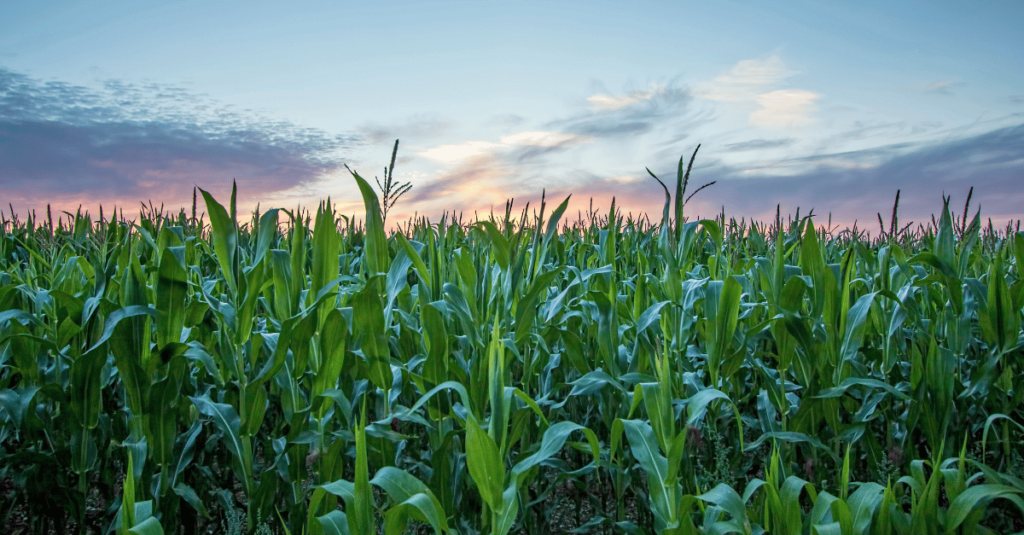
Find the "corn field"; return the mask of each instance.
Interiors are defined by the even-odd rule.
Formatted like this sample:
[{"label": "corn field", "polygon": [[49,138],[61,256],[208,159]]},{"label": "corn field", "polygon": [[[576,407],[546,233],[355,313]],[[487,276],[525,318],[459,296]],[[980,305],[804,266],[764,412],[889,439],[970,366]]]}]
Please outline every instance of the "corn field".
[{"label": "corn field", "polygon": [[687,169],[681,159],[673,195],[666,186],[662,220],[632,219],[615,210],[566,221],[567,202],[475,221],[414,219],[393,233],[385,232],[380,201],[369,183],[353,172],[367,210],[358,220],[335,213],[328,199],[315,213],[272,209],[239,223],[234,193],[224,205],[203,191],[204,215],[145,210],[135,222],[121,216],[3,217],[0,259],[0,523],[13,533],[236,533],[339,534],[398,533],[857,534],[1002,533],[1024,532],[1024,342],[1024,232],[983,225],[980,213],[956,215],[945,197],[939,217],[915,230],[893,223],[878,236],[818,227],[810,215],[757,224],[717,218],[689,221],[683,213]]}]

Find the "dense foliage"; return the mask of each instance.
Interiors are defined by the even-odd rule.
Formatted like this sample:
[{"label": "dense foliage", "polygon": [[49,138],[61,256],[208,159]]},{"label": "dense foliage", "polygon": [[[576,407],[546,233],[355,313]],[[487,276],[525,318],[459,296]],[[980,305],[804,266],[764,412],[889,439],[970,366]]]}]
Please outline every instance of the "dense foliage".
[{"label": "dense foliage", "polygon": [[238,225],[233,194],[226,208],[204,192],[208,220],[146,209],[137,222],[77,214],[54,220],[4,220],[0,251],[0,522],[27,532],[182,532],[370,533],[374,532],[551,533],[569,529],[608,533],[978,533],[1024,531],[1024,350],[1024,233],[982,227],[980,216],[951,216],[948,198],[934,224],[898,231],[896,220],[881,238],[815,227],[810,216],[751,225],[724,218],[687,222],[683,214],[685,174],[681,160],[674,203],[667,188],[663,220],[653,225],[611,212],[564,223],[565,205],[475,222],[417,220],[388,236],[374,190],[356,175],[366,206],[365,225],[334,213],[328,200],[315,214],[270,210]]}]

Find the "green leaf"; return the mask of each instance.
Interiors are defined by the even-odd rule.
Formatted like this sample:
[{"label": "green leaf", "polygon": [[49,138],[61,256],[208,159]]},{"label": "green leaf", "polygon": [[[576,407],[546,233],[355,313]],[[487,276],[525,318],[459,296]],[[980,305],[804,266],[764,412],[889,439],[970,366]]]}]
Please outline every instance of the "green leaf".
[{"label": "green leaf", "polygon": [[618,353],[618,321],[617,308],[605,293],[593,290],[590,294],[598,310],[598,335],[597,344],[604,366],[613,377],[620,376],[620,371],[617,363]]},{"label": "green leaf", "polygon": [[256,251],[251,261],[251,265],[255,265],[264,259],[272,243],[279,234],[278,223],[279,209],[275,208],[267,211],[261,215],[259,221]]},{"label": "green leaf", "polygon": [[731,405],[733,409],[735,420],[737,424],[740,440],[740,449],[744,448],[743,442],[742,421],[739,411],[735,404],[729,396],[719,390],[712,388],[707,388],[690,397],[687,401],[687,423],[691,425],[696,424],[703,416],[706,411],[709,404],[716,400],[721,400],[725,401]]},{"label": "green leaf", "polygon": [[405,532],[407,525],[407,516],[419,521],[427,523],[438,533],[449,531],[446,515],[440,503],[427,486],[406,471],[391,467],[384,467],[377,472],[371,482],[385,491],[396,505],[389,509],[385,515],[385,533],[399,535]]},{"label": "green leaf", "polygon": [[385,332],[384,313],[377,287],[372,281],[368,281],[365,287],[351,299],[350,303],[354,311],[353,337],[358,342],[369,367],[370,375],[369,377],[375,386],[387,392],[390,388],[393,381],[393,376],[390,365],[390,351]]},{"label": "green leaf", "polygon": [[641,313],[636,325],[636,332],[638,336],[660,319],[660,313],[662,308],[670,303],[670,301],[661,301],[653,304]]},{"label": "green leaf", "polygon": [[447,326],[442,313],[437,307],[432,304],[421,305],[420,312],[420,318],[423,339],[427,354],[427,359],[424,365],[423,372],[424,379],[433,385],[440,384],[448,379],[449,351]]},{"label": "green leaf", "polygon": [[935,254],[942,263],[947,266],[951,266],[955,265],[954,231],[951,219],[949,208],[950,198],[944,198],[944,206],[940,218],[938,230],[935,236],[934,250]]},{"label": "green leaf", "polygon": [[776,440],[793,443],[805,443],[810,445],[822,452],[828,454],[835,461],[839,463],[840,459],[831,449],[816,438],[803,433],[788,431],[773,431],[764,433],[757,439],[745,447],[745,451],[750,451],[755,449],[768,440]]},{"label": "green leaf", "polygon": [[125,477],[122,490],[122,501],[120,509],[121,519],[121,523],[120,532],[124,532],[130,529],[136,525],[135,505],[135,494],[134,461],[132,455],[128,455],[128,460]]},{"label": "green leaf", "polygon": [[536,258],[538,267],[543,263],[550,244],[552,240],[557,234],[558,225],[566,209],[571,196],[571,194],[553,211],[547,223],[542,246],[542,254]]},{"label": "green leaf", "polygon": [[174,444],[178,435],[177,430],[178,417],[177,404],[184,379],[187,372],[185,361],[180,354],[172,358],[167,377],[157,381],[150,386],[147,395],[145,416],[148,424],[145,429],[147,441],[153,461],[162,467],[169,466],[172,461]]},{"label": "green leaf", "polygon": [[[321,365],[315,376],[310,394],[310,398],[317,398],[328,390],[336,386],[344,364],[344,360],[348,337],[348,326],[344,317],[338,309],[333,309],[328,313],[320,334],[320,345]],[[321,411],[320,418],[325,415]]]},{"label": "green leaf", "polygon": [[1005,278],[1003,274],[1001,254],[996,254],[989,271],[988,278],[988,293],[986,306],[978,308],[979,322],[986,340],[989,345],[1004,352],[1009,351],[1016,347],[1020,331],[1020,311],[1015,309],[1015,305]]},{"label": "green leaf", "polygon": [[386,319],[386,324],[389,328],[394,318],[394,307],[399,295],[408,286],[408,273],[413,264],[404,249],[400,249],[391,263],[385,282],[384,314]]},{"label": "green leaf", "polygon": [[42,388],[38,386],[20,386],[13,389],[9,388],[0,390],[0,409],[3,409],[9,416],[14,425],[15,429],[20,429],[24,417],[30,407],[35,394]]},{"label": "green leaf", "polygon": [[640,464],[642,468],[647,474],[650,491],[653,512],[667,522],[672,517],[675,506],[672,499],[672,488],[676,483],[666,481],[669,471],[666,458],[660,453],[658,443],[651,427],[645,421],[632,420],[621,420],[633,456]]},{"label": "green leaf", "polygon": [[911,399],[909,395],[898,390],[893,386],[876,379],[851,377],[845,380],[838,386],[822,390],[816,397],[825,399],[839,397],[846,393],[846,391],[855,386],[862,386],[874,390],[883,390],[905,402]]},{"label": "green leaf", "polygon": [[551,425],[544,433],[540,447],[535,453],[521,460],[512,468],[511,476],[517,487],[523,475],[529,470],[550,458],[561,450],[569,436],[573,431],[585,429],[584,427],[573,422],[563,421]]},{"label": "green leaf", "polygon": [[528,290],[519,300],[516,307],[515,340],[517,344],[522,344],[532,332],[532,327],[538,313],[540,299],[546,296],[548,290],[555,278],[562,274],[563,268],[557,268],[540,275],[533,280]]},{"label": "green leaf", "polygon": [[423,296],[427,302],[435,298],[432,287],[431,274],[423,260],[410,242],[401,232],[395,234],[395,238],[406,255],[411,260],[413,269],[415,269],[419,278],[426,286],[429,292],[429,296]]},{"label": "green leaf", "polygon": [[845,364],[854,360],[860,347],[864,336],[866,319],[872,305],[877,292],[871,292],[860,297],[857,301],[850,309],[846,321],[846,327],[840,352],[840,362]]},{"label": "green leaf", "polygon": [[354,503],[355,499],[355,489],[353,483],[345,480],[338,480],[333,482],[322,485],[319,487],[325,491],[340,497],[347,503]]},{"label": "green leaf", "polygon": [[313,296],[329,285],[331,281],[337,279],[339,274],[339,265],[338,258],[340,244],[333,209],[326,203],[321,203],[317,211],[315,226],[312,239],[312,260],[310,278],[311,290],[306,299],[312,302]]},{"label": "green leaf", "polygon": [[731,371],[722,369],[727,357],[731,352],[732,342],[738,323],[742,287],[736,279],[730,276],[723,281],[709,281],[707,289],[707,296],[705,302],[707,313],[707,319],[710,330],[710,336],[707,341],[708,347],[708,370],[710,374],[712,387],[719,387],[719,373]]},{"label": "green leaf", "polygon": [[335,510],[316,518],[321,526],[325,535],[350,535],[348,520],[345,513],[339,510]]},{"label": "green leaf", "polygon": [[240,437],[251,437],[255,435],[262,425],[268,404],[268,396],[266,388],[261,382],[254,382],[246,386],[246,401],[241,418],[241,424],[239,430]]},{"label": "green leaf", "polygon": [[709,491],[696,497],[702,501],[716,505],[732,516],[732,523],[742,527],[747,522],[746,506],[743,499],[736,491],[724,483],[720,483]]},{"label": "green leaf", "polygon": [[[71,411],[85,429],[94,429],[98,424],[100,414],[103,410],[101,393],[102,387],[102,372],[107,359],[106,353],[101,351],[91,351],[73,361],[70,368],[71,382],[71,390],[74,394],[75,402],[70,407]],[[20,424],[21,416],[25,412],[14,409],[16,424]],[[39,388],[30,386],[28,390],[22,390],[23,394],[29,392],[33,393]],[[23,400],[23,404],[32,398],[30,394],[27,400]],[[26,408],[25,404],[19,407]]]},{"label": "green leaf", "polygon": [[1024,516],[1024,502],[1023,498],[1024,490],[1017,488],[999,484],[982,484],[969,487],[952,501],[946,514],[946,533],[954,533],[972,511],[979,507],[983,507],[993,500],[1000,498],[1010,501]]},{"label": "green leaf", "polygon": [[511,262],[509,241],[496,226],[492,221],[479,221],[477,224],[485,230],[486,234],[490,241],[492,255],[500,268],[504,272],[508,272]]},{"label": "green leaf", "polygon": [[164,531],[160,522],[156,518],[151,516],[128,530],[128,532],[138,535],[163,535]]},{"label": "green leaf", "polygon": [[112,336],[118,324],[123,320],[134,317],[145,315],[155,318],[157,317],[157,311],[146,306],[140,305],[130,305],[119,309],[108,315],[103,333],[99,340],[93,344],[93,345],[87,352],[95,351]]},{"label": "green leaf", "polygon": [[426,403],[435,395],[445,390],[455,390],[460,396],[463,406],[466,408],[469,419],[476,419],[471,407],[471,399],[465,387],[460,383],[456,381],[447,381],[435,387],[426,393],[406,412],[406,416],[410,415],[415,412]]},{"label": "green leaf", "polygon": [[865,482],[859,484],[857,490],[852,493],[847,501],[852,516],[851,520],[854,532],[859,533],[866,533],[872,522],[876,510],[883,501],[885,488],[878,484],[873,482]]},{"label": "green leaf", "polygon": [[156,308],[159,313],[157,317],[157,345],[163,347],[170,343],[179,343],[185,318],[186,301],[188,296],[188,280],[185,264],[185,246],[166,248],[161,253],[159,265],[159,272],[156,289]]},{"label": "green leaf", "polygon": [[[237,252],[237,223],[219,203],[207,192],[200,188],[206,204],[207,212],[210,216],[211,236],[217,260],[229,289],[231,295],[237,295],[237,277],[238,273]],[[235,196],[235,189],[233,184],[232,200]]]},{"label": "green leaf", "polygon": [[173,486],[173,491],[201,515],[205,519],[209,520],[211,517],[204,504],[194,489],[183,483],[179,483]]},{"label": "green leaf", "polygon": [[233,406],[214,402],[205,395],[189,397],[200,413],[210,418],[223,436],[223,440],[238,464],[239,471],[238,476],[248,491],[253,485],[252,476],[252,453],[248,438],[243,438],[240,433],[241,420]]},{"label": "green leaf", "polygon": [[273,248],[270,253],[274,285],[274,312],[277,320],[283,320],[292,316],[298,307],[297,299],[293,299],[291,266],[292,256],[288,251]]},{"label": "green leaf", "polygon": [[375,531],[375,523],[373,513],[374,498],[369,483],[369,473],[365,427],[366,419],[366,405],[364,401],[361,418],[354,431],[356,452],[355,471],[353,485],[353,501],[348,503],[349,523],[350,530],[356,533],[371,533]]},{"label": "green leaf", "polygon": [[353,177],[357,183],[364,201],[365,213],[366,235],[364,245],[364,270],[368,280],[379,273],[387,273],[389,266],[389,256],[387,246],[386,234],[383,224],[381,209],[379,201],[372,187],[360,176],[355,171],[350,171]]},{"label": "green leaf", "polygon": [[474,418],[468,418],[466,422],[466,461],[471,476],[483,500],[495,511],[500,511],[502,506],[502,491],[505,480],[505,468],[496,443],[487,433],[481,429]]}]

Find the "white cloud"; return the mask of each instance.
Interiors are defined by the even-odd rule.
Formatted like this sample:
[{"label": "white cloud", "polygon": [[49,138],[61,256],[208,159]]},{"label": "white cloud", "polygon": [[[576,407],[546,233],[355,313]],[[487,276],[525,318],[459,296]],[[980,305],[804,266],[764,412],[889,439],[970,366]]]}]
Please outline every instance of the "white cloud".
[{"label": "white cloud", "polygon": [[751,59],[739,61],[728,73],[714,78],[711,82],[698,85],[695,95],[708,100],[742,103],[756,103],[759,107],[749,114],[750,123],[767,129],[791,129],[805,126],[814,123],[815,101],[822,96],[809,90],[797,89],[782,89],[770,90],[781,82],[798,73],[789,68],[779,56],[773,55],[763,59]]},{"label": "white cloud", "polygon": [[466,143],[442,145],[419,152],[418,155],[433,161],[440,163],[454,163],[468,159],[488,153],[495,149],[505,147],[503,143],[497,143],[482,141],[470,141]]},{"label": "white cloud", "polygon": [[796,89],[788,89],[784,90],[778,90],[759,95],[754,100],[762,107],[750,114],[750,122],[763,128],[776,129],[800,128],[814,122],[813,114],[816,109],[814,101],[822,95],[809,91]]},{"label": "white cloud", "polygon": [[563,133],[543,131],[526,131],[500,137],[501,144],[509,145],[526,146],[538,146],[549,147],[576,140],[580,140],[581,136]]},{"label": "white cloud", "polygon": [[587,137],[563,133],[543,131],[525,131],[501,136],[498,143],[486,141],[473,141],[457,144],[442,145],[421,151],[418,155],[434,162],[449,164],[461,162],[484,155],[491,154],[499,150],[517,147],[550,147],[567,144],[573,144],[586,141]]},{"label": "white cloud", "polygon": [[763,177],[768,176],[792,176],[811,172],[825,168],[845,170],[864,170],[878,167],[883,161],[878,158],[861,161],[837,155],[833,157],[824,158],[784,160],[747,168],[737,173],[741,176]]},{"label": "white cloud", "polygon": [[750,100],[757,96],[765,88],[798,73],[787,68],[783,60],[774,54],[766,59],[751,59],[739,61],[728,74],[722,75],[713,79],[711,83],[699,86],[696,94],[704,99],[726,101],[739,101]]},{"label": "white cloud", "polygon": [[650,95],[639,95],[633,94],[629,95],[615,96],[603,94],[596,94],[585,99],[596,108],[602,109],[613,110],[620,109],[644,100],[649,100]]},{"label": "white cloud", "polygon": [[603,94],[597,94],[587,97],[587,101],[595,108],[605,110],[616,110],[624,108],[640,102],[649,101],[654,97],[665,92],[665,88],[658,84],[654,84],[651,90],[645,91],[635,91],[619,96]]}]

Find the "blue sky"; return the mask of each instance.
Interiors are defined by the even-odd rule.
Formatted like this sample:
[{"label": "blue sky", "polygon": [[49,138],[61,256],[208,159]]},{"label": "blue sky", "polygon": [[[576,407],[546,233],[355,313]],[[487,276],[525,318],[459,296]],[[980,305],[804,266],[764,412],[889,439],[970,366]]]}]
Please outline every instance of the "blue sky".
[{"label": "blue sky", "polygon": [[943,191],[961,203],[972,185],[983,215],[997,222],[1023,217],[1024,192],[1024,40],[1017,26],[1024,17],[1024,2],[946,2],[394,2],[390,3],[290,2],[94,2],[0,3],[0,199],[21,212],[51,204],[60,209],[119,205],[132,213],[143,199],[175,207],[190,203],[193,184],[225,196],[236,178],[242,207],[311,205],[329,196],[345,214],[362,210],[357,192],[342,163],[370,178],[381,173],[396,138],[401,139],[395,178],[414,183],[393,216],[501,210],[507,197],[517,204],[573,194],[574,208],[606,207],[613,196],[626,211],[660,214],[663,193],[644,168],[671,179],[680,156],[700,145],[692,185],[718,180],[687,205],[691,216],[718,213],[762,219],[799,208],[874,229],[876,212],[888,213],[897,189],[901,189],[901,219],[924,221],[941,206]]}]

